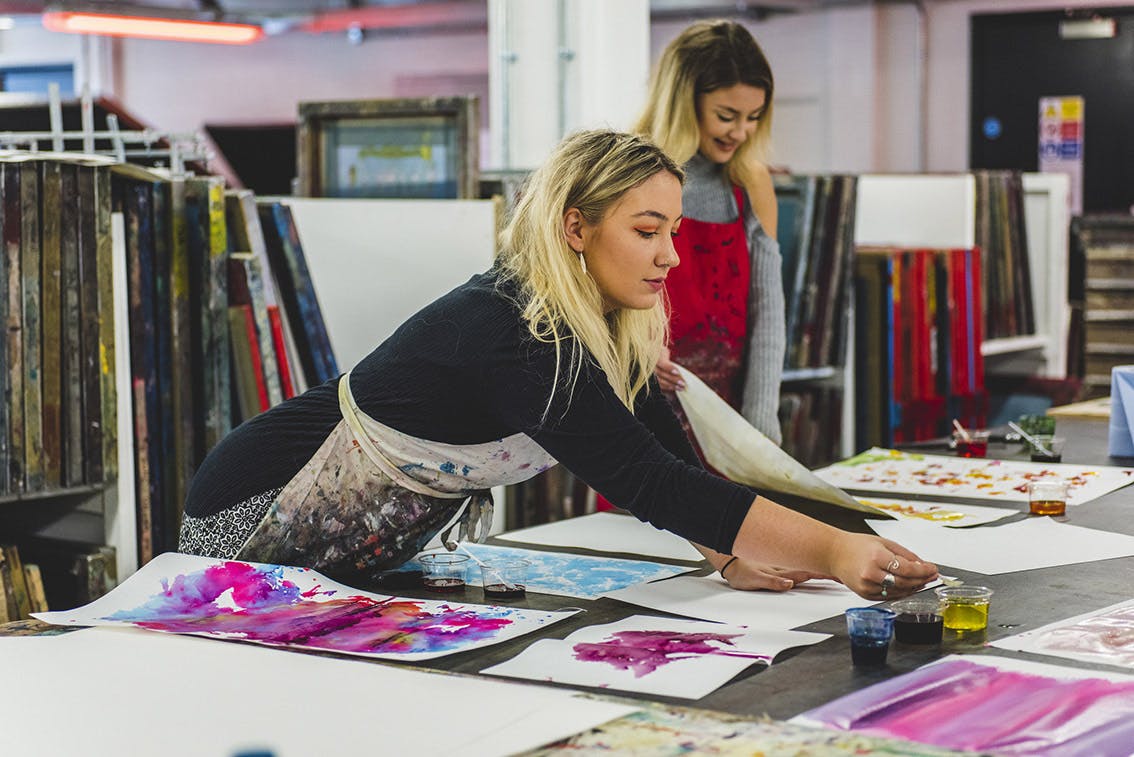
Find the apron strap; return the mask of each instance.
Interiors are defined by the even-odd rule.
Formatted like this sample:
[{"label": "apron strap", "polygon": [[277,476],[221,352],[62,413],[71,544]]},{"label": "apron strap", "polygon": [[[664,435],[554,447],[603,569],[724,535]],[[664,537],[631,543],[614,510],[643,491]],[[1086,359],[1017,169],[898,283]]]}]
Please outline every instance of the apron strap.
[{"label": "apron strap", "polygon": [[[399,486],[421,495],[445,499],[467,499],[460,514],[459,522],[458,541],[463,541],[472,536],[478,542],[483,542],[487,537],[492,524],[494,504],[490,489],[482,489],[471,492],[441,492],[411,477],[391,462],[377,446],[364,429],[358,416],[361,412],[355,401],[349,383],[350,371],[340,378],[338,392],[339,406],[343,417],[352,431],[356,442],[361,450],[374,465]],[[449,541],[452,525],[442,533],[442,540],[448,550],[453,552],[457,547],[457,543]]]}]

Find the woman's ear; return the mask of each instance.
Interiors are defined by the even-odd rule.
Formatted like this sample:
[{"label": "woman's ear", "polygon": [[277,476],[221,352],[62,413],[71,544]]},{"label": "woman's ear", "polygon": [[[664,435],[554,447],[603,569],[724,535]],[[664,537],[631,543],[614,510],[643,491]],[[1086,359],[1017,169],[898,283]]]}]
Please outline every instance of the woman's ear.
[{"label": "woman's ear", "polygon": [[569,247],[575,252],[580,253],[584,251],[583,227],[584,223],[583,218],[580,212],[577,208],[571,208],[566,211],[563,220],[563,231],[565,239]]}]

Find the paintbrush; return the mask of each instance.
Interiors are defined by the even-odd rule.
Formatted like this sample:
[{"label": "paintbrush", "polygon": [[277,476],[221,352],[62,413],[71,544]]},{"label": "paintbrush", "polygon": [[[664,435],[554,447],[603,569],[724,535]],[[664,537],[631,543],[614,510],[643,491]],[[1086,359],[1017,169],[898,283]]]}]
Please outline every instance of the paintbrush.
[{"label": "paintbrush", "polygon": [[955,417],[952,422],[954,427],[957,431],[962,437],[965,442],[971,442],[972,439],[969,433],[959,421]]},{"label": "paintbrush", "polygon": [[1030,444],[1044,456],[1053,457],[1053,453],[1040,441],[1034,436],[1027,432],[1014,422],[1009,421],[1007,425],[1014,431],[1019,434],[1026,441]]},{"label": "paintbrush", "polygon": [[480,560],[461,543],[457,542],[457,548],[469,557],[481,568],[482,572],[490,576],[494,576],[499,579],[500,584],[503,586],[505,591],[514,591],[519,587],[508,582],[500,572],[492,569]]}]

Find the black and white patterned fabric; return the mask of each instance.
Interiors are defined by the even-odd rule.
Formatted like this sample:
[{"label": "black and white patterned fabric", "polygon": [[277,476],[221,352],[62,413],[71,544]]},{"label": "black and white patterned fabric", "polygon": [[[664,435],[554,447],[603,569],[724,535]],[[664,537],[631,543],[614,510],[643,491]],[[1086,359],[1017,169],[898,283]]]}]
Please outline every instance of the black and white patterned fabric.
[{"label": "black and white patterned fabric", "polygon": [[280,487],[255,496],[210,516],[199,518],[185,516],[181,527],[178,552],[223,559],[234,559],[263,518],[284,487]]}]

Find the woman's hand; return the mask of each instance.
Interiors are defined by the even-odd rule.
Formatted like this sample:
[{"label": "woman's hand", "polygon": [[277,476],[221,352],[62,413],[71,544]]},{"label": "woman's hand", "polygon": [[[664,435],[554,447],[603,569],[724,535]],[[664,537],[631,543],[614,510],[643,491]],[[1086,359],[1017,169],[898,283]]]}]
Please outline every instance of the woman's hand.
[{"label": "woman's hand", "polygon": [[685,388],[685,384],[682,380],[676,364],[670,361],[670,353],[668,348],[664,348],[655,368],[655,373],[661,388],[663,391],[672,393]]},{"label": "woman's hand", "polygon": [[765,590],[783,592],[791,589],[797,585],[811,579],[829,578],[831,577],[805,571],[782,568],[738,558],[728,565],[722,575],[731,588],[744,591]]},{"label": "woman's hand", "polygon": [[921,560],[913,553],[895,542],[872,535],[843,532],[836,543],[831,563],[836,577],[849,588],[864,598],[876,601],[894,599],[911,594],[938,577],[937,566]]}]

